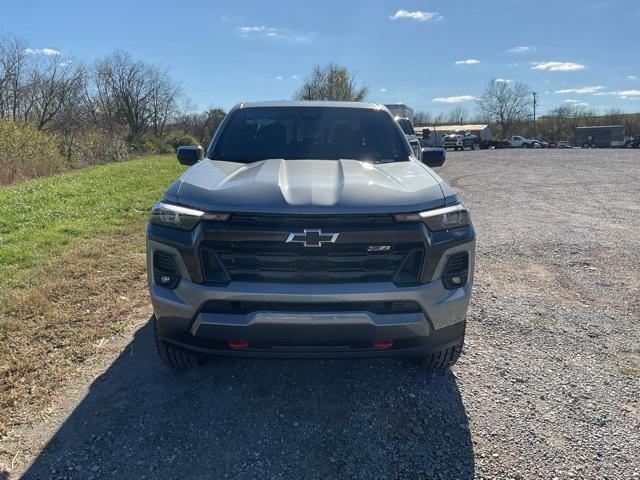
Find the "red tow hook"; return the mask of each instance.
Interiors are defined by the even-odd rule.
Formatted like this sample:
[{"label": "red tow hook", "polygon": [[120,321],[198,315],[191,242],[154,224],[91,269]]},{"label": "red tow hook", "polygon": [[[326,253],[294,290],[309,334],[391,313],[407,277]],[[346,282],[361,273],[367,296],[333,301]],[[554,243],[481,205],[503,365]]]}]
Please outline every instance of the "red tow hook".
[{"label": "red tow hook", "polygon": [[241,340],[229,340],[228,343],[229,348],[234,349],[242,349],[247,348],[249,344],[247,341]]},{"label": "red tow hook", "polygon": [[379,340],[374,342],[373,346],[377,349],[386,349],[391,348],[393,344],[393,340],[389,339],[387,340]]}]

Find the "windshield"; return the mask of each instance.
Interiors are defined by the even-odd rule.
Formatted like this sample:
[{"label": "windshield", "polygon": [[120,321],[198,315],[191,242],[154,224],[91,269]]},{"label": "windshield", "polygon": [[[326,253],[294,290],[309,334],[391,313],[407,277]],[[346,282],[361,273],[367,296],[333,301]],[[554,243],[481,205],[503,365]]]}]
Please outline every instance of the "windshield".
[{"label": "windshield", "polygon": [[415,135],[415,132],[413,126],[410,121],[410,120],[403,118],[401,118],[397,120],[397,122],[406,135]]},{"label": "windshield", "polygon": [[410,150],[394,121],[386,112],[372,109],[329,107],[297,107],[267,107],[245,108],[234,111],[209,155],[211,159],[249,163],[266,159],[350,159],[391,162],[408,160]]}]

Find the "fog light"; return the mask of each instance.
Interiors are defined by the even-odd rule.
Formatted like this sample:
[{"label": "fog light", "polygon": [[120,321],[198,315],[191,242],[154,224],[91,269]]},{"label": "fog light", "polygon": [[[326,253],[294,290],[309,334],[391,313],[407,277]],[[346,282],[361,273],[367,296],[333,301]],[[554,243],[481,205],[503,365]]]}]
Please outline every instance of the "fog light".
[{"label": "fog light", "polygon": [[172,281],[172,277],[171,277],[167,275],[161,275],[159,278],[160,284],[165,285],[169,285]]},{"label": "fog light", "polygon": [[452,284],[458,286],[462,285],[464,281],[463,277],[458,276],[454,276],[450,278],[451,285]]}]

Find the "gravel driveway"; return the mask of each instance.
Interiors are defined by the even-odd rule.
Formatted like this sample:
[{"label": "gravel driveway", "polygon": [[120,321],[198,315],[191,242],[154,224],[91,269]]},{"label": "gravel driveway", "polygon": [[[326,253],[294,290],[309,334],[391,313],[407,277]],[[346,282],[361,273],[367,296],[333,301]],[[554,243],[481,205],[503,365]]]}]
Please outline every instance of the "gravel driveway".
[{"label": "gravel driveway", "polygon": [[640,152],[636,151],[596,150],[503,150],[449,153],[448,162],[437,171],[458,190],[471,207],[478,232],[477,271],[465,352],[459,364],[442,376],[431,375],[401,360],[311,361],[218,360],[205,368],[176,373],[161,365],[154,351],[150,324],[139,329],[130,345],[94,383],[22,478],[121,478],[322,479],[611,478],[628,479],[640,476]]}]

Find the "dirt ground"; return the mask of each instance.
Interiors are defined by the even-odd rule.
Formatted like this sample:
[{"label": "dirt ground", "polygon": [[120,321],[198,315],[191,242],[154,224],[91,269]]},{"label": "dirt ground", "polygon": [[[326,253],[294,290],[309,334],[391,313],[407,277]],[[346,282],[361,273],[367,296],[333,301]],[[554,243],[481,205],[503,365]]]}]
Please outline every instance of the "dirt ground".
[{"label": "dirt ground", "polygon": [[[153,346],[149,307],[144,298],[144,272],[131,273],[129,282],[112,282],[112,296],[134,297],[117,334],[104,340],[78,371],[70,371],[49,402],[22,415],[1,441],[0,469],[7,478],[229,478],[345,479],[586,478],[626,479],[640,477],[640,156],[639,150],[502,150],[449,153],[446,164],[436,171],[456,188],[470,207],[478,233],[477,268],[465,350],[460,362],[446,375],[432,375],[402,360],[284,361],[221,359],[193,371],[175,372],[160,364]],[[131,249],[132,259],[140,250]]]}]

